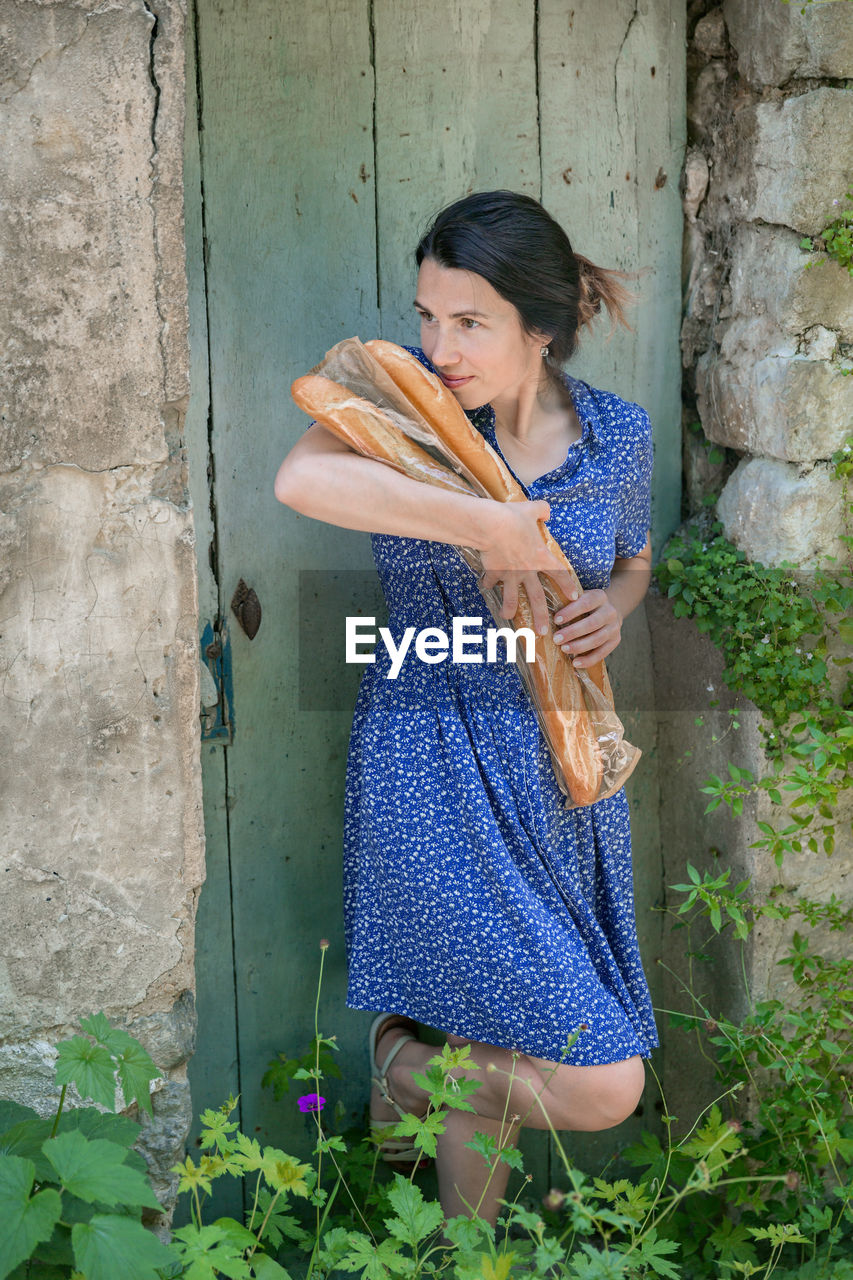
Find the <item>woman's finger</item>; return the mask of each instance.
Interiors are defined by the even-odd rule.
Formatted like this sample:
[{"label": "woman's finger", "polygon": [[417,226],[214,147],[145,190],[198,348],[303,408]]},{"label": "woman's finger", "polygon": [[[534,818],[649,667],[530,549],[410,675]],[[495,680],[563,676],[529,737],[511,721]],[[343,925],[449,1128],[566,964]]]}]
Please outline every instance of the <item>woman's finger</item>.
[{"label": "woman's finger", "polygon": [[518,608],[518,579],[516,574],[508,574],[503,576],[502,587],[502,599],[501,616],[507,619],[513,618]]},{"label": "woman's finger", "polygon": [[[596,649],[612,642],[614,648],[618,640],[615,629],[609,628],[599,628],[590,633],[572,640],[562,642],[561,647],[573,655],[587,655]],[[555,637],[555,642],[561,644]]]},{"label": "woman's finger", "polygon": [[591,652],[578,656],[567,655],[570,659],[574,667],[581,669],[593,666],[607,657],[615,650],[618,645],[618,641],[611,640],[600,645]]},{"label": "woman's finger", "polygon": [[530,606],[532,615],[533,627],[537,635],[547,635],[551,630],[550,616],[547,598],[538,574],[529,574],[525,578],[523,583]]},{"label": "woman's finger", "polygon": [[559,627],[598,608],[612,608],[604,590],[595,589],[583,592],[573,600],[559,608],[555,616],[555,622]]},{"label": "woman's finger", "polygon": [[602,610],[597,610],[581,618],[571,625],[559,628],[554,635],[555,643],[560,644],[566,643],[577,644],[581,639],[598,632],[614,632],[618,630],[616,617]]}]

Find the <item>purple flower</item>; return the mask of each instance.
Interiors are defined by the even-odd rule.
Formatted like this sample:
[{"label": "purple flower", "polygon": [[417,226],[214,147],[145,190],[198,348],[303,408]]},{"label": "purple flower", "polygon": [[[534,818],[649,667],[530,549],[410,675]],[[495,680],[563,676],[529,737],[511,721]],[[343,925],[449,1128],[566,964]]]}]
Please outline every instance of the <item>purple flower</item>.
[{"label": "purple flower", "polygon": [[304,1114],[315,1114],[321,1112],[327,1100],[316,1093],[311,1093],[298,1097],[298,1104],[299,1110]]}]

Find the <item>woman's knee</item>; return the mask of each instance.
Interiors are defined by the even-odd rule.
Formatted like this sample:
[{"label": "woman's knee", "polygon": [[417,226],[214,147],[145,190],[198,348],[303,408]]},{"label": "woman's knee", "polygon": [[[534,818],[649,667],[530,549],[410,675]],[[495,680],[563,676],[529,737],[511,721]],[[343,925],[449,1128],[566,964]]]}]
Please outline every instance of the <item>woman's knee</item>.
[{"label": "woman's knee", "polygon": [[598,1131],[616,1126],[633,1114],[641,1098],[645,1082],[645,1071],[642,1059],[638,1055],[620,1062],[587,1067],[571,1068],[560,1074],[559,1088],[551,1090],[553,1107],[551,1118],[554,1127],[580,1131]]},{"label": "woman's knee", "polygon": [[622,1062],[607,1065],[615,1069],[607,1088],[603,1090],[600,1103],[602,1117],[605,1121],[600,1128],[609,1128],[621,1123],[634,1113],[641,1099],[645,1083],[645,1070],[642,1058],[635,1056]]}]

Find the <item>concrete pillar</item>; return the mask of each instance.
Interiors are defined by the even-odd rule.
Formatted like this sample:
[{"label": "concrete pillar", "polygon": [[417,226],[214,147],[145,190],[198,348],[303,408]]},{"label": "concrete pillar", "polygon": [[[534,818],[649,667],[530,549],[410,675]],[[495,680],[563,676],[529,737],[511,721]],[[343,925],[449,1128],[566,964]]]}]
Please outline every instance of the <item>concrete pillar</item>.
[{"label": "concrete pillar", "polygon": [[2,277],[3,431],[0,464],[0,666],[5,734],[3,829],[4,921],[0,952],[0,1095],[52,1109],[53,1043],[98,1009],[142,1039],[163,1071],[143,1140],[161,1199],[168,1201],[190,1114],[184,1066],[193,1046],[193,926],[204,858],[199,769],[196,570],[182,440],[188,385],[181,165],[184,99],[183,5],[177,0],[106,0],[95,7],[23,0],[3,10],[4,61],[0,111],[5,135],[0,157]]}]

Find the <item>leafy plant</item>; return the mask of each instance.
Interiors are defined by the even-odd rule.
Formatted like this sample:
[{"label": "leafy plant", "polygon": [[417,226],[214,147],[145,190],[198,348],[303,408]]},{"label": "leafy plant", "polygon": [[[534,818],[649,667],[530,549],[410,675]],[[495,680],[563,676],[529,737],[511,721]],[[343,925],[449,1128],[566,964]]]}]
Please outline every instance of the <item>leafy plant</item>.
[{"label": "leafy plant", "polygon": [[[800,248],[806,251],[824,251],[827,257],[835,260],[853,276],[853,191],[848,191],[845,198],[850,203],[840,212],[838,217],[825,228],[818,237],[803,237],[800,242]],[[832,204],[839,205],[841,200],[835,199]],[[807,266],[815,265],[810,262]]]},{"label": "leafy plant", "polygon": [[172,1262],[171,1252],[141,1225],[142,1209],[161,1210],[149,1184],[145,1162],[132,1148],[141,1127],[126,1117],[87,1107],[65,1110],[67,1087],[73,1083],[82,1094],[114,1113],[117,1081],[127,1103],[134,1101],[150,1113],[149,1082],[160,1074],[141,1045],[100,1013],[81,1022],[82,1033],[60,1044],[55,1078],[62,1091],[55,1117],[45,1120],[30,1108],[6,1100],[0,1103],[0,1279],[76,1275],[92,1280],[113,1280],[117,1274],[144,1280]]},{"label": "leafy plant", "polygon": [[[760,836],[751,847],[766,848],[779,866],[786,855],[807,849],[832,854],[837,836],[836,812],[840,795],[850,787],[853,762],[853,681],[848,677],[840,698],[834,693],[830,669],[849,666],[851,659],[843,651],[853,638],[853,569],[835,562],[806,576],[789,564],[770,568],[750,561],[723,536],[720,524],[714,524],[707,539],[689,535],[673,538],[654,574],[672,602],[675,617],[688,617],[719,646],[725,660],[724,679],[728,687],[747,696],[763,715],[762,731],[770,768],[760,778],[747,768],[728,762],[726,776],[710,775],[701,790],[709,796],[706,814],[725,802],[736,817],[743,813],[746,799],[763,792],[784,815],[776,821],[758,821]],[[851,469],[849,444],[834,456],[835,472],[847,486]]]}]

